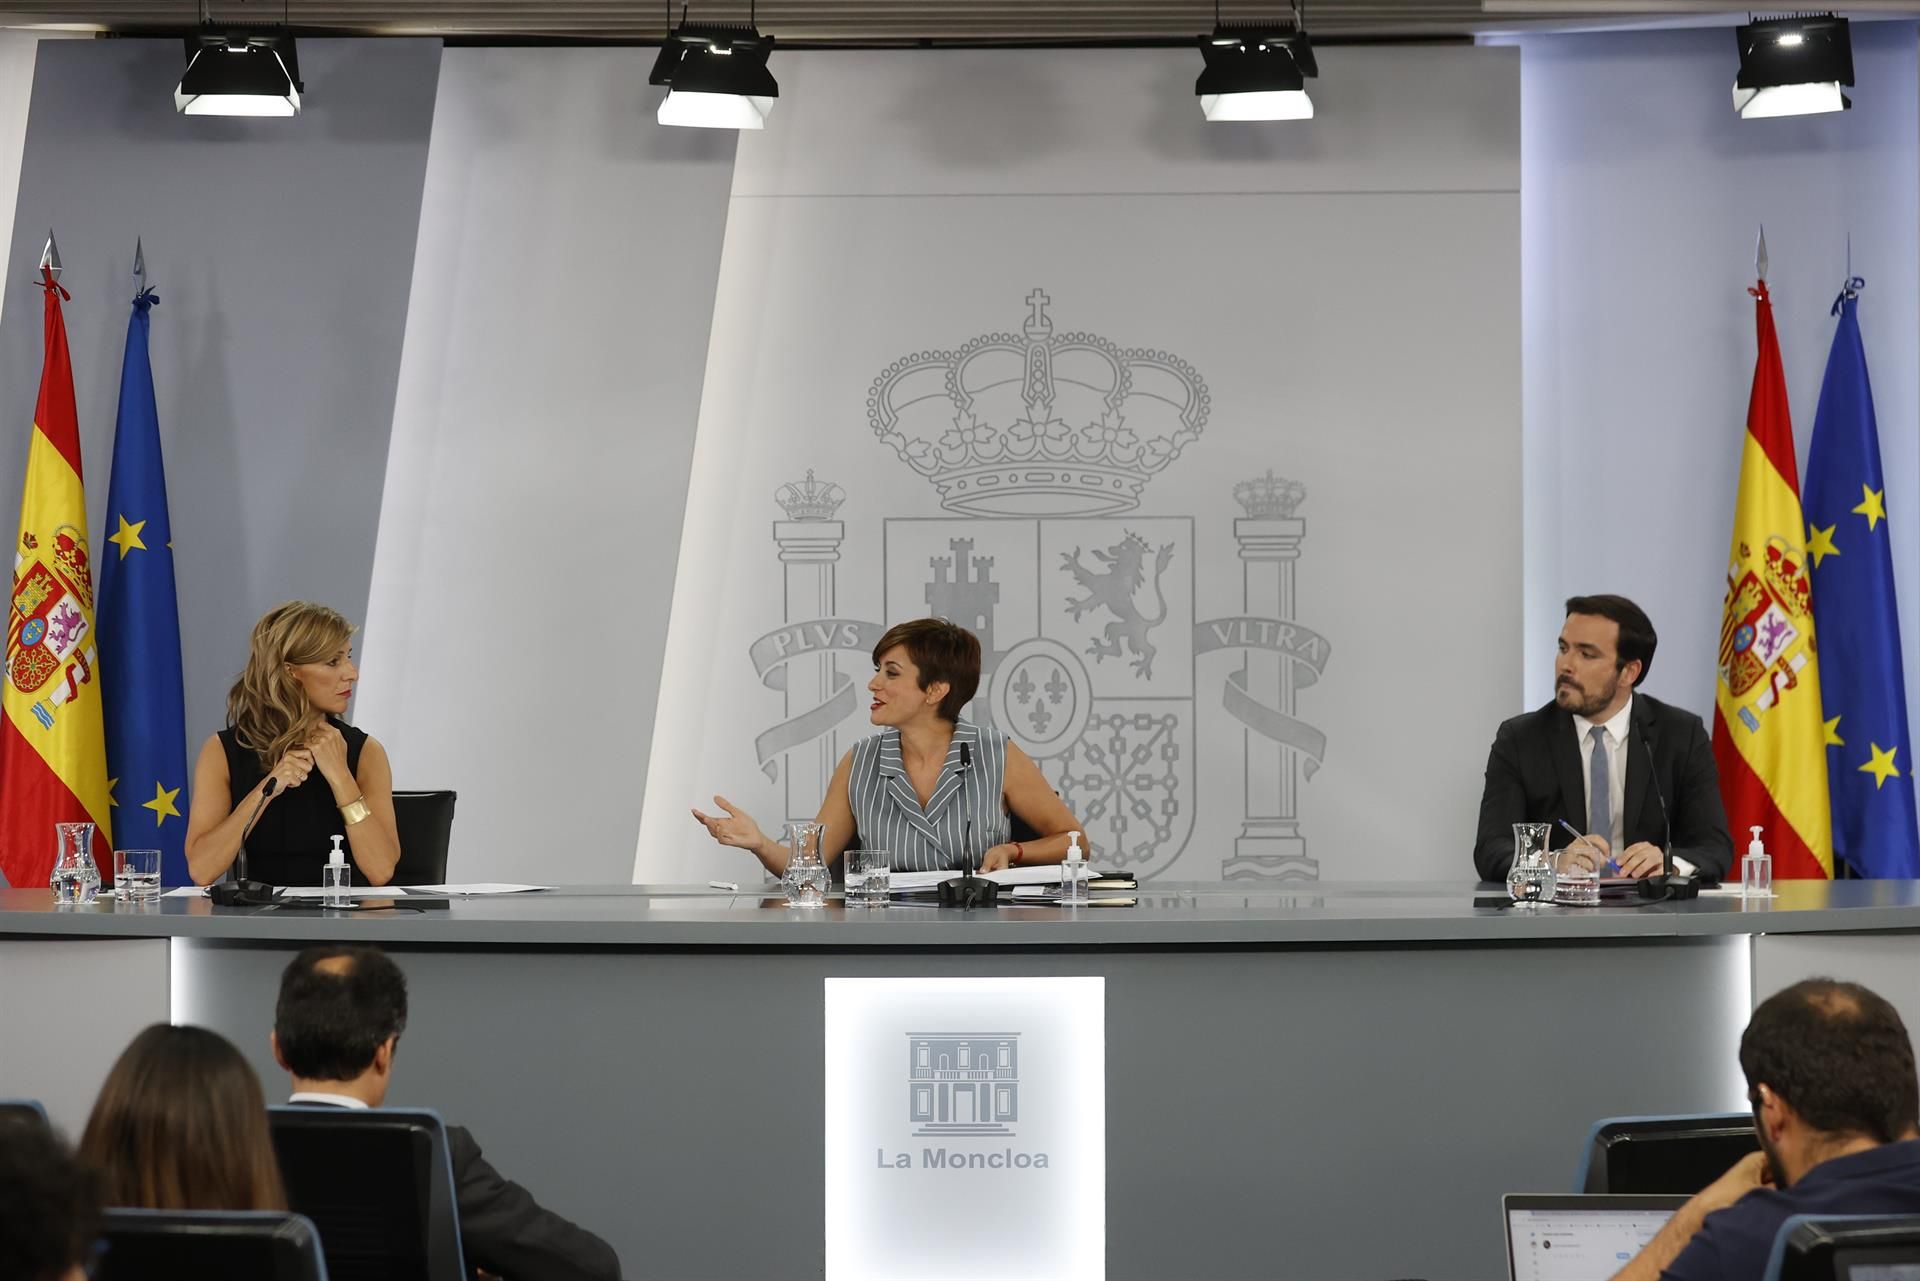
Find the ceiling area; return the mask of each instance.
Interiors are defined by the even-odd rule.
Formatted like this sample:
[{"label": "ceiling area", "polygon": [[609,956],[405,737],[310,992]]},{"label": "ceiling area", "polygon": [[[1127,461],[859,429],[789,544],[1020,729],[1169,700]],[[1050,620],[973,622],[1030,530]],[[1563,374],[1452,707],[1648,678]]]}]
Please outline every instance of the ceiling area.
[{"label": "ceiling area", "polygon": [[[767,0],[757,4],[756,23],[783,45],[933,45],[1124,44],[1185,42],[1213,26],[1215,7],[1209,0]],[[658,41],[668,23],[667,6],[630,0],[285,0],[295,31],[377,35],[433,35],[453,40],[538,41]],[[1305,25],[1316,40],[1460,37],[1494,31],[1647,24],[1678,15],[1734,14],[1712,0],[1486,0],[1363,0],[1310,0]],[[37,26],[141,34],[180,31],[197,23],[198,0],[0,0],[0,26]],[[215,22],[276,22],[281,16],[282,0],[209,0]],[[703,4],[695,0],[688,15],[695,22],[745,22],[750,11],[745,0]],[[1220,6],[1225,21],[1256,21],[1285,13],[1285,0],[1255,5],[1237,1]],[[1894,7],[1888,0],[1867,0],[1868,5]]]}]

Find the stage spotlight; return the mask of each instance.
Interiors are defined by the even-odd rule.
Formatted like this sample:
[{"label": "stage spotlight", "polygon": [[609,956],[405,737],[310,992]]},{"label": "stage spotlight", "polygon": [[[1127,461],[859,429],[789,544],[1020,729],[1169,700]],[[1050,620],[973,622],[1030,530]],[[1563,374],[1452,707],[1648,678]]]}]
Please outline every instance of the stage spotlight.
[{"label": "stage spotlight", "polygon": [[1196,92],[1208,121],[1300,120],[1313,118],[1313,105],[1304,87],[1305,78],[1318,76],[1317,66],[1299,8],[1294,8],[1289,21],[1277,24],[1217,23],[1214,33],[1197,38],[1206,64],[1196,83]]},{"label": "stage spotlight", "polygon": [[1747,119],[1824,113],[1851,109],[1851,103],[1841,88],[1854,86],[1848,20],[1829,14],[1756,20],[1736,30],[1741,61],[1732,96],[1737,112]]},{"label": "stage spotlight", "polygon": [[754,24],[689,24],[683,21],[665,40],[648,82],[669,87],[656,119],[666,125],[730,129],[763,129],[779,91],[767,65],[775,37],[760,34]]},{"label": "stage spotlight", "polygon": [[300,82],[294,37],[283,27],[210,31],[205,29],[185,39],[187,64],[174,94],[176,109],[182,114],[267,117],[296,115],[300,111],[303,86]]}]

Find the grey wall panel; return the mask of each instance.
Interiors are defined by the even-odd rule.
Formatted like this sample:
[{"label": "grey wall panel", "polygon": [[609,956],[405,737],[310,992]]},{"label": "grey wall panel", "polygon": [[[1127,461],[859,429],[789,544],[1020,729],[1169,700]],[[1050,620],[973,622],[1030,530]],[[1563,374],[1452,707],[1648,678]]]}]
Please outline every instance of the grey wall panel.
[{"label": "grey wall panel", "polygon": [[306,110],[295,119],[241,121],[176,115],[170,98],[183,61],[177,40],[45,41],[37,63],[0,328],[0,522],[12,535],[41,358],[41,297],[31,282],[48,227],[56,229],[73,298],[67,309],[96,555],[100,554],[135,238],[143,236],[150,279],[163,301],[153,317],[152,358],[169,481],[181,609],[190,750],[223,721],[225,691],[245,658],[248,628],[267,607],[291,597],[322,599],[358,620],[366,607],[440,54],[438,41],[302,41]]},{"label": "grey wall panel", "polygon": [[[1734,1051],[1747,1012],[1747,938],[1610,943],[1247,950],[911,952],[748,951],[705,953],[396,948],[413,996],[390,1102],[433,1106],[474,1131],[500,1169],[616,1245],[629,1274],[693,1279],[818,1277],[823,1267],[823,1048],[823,979],[828,976],[1105,975],[1108,1275],[1115,1280],[1414,1277],[1474,1281],[1501,1274],[1500,1193],[1569,1189],[1587,1128],[1599,1115],[1724,1110],[1740,1102]],[[180,940],[175,1018],[206,1023],[238,1040],[276,1097],[284,1088],[266,1049],[278,974],[291,949]],[[990,1205],[954,1207],[990,1221]]]},{"label": "grey wall panel", "polygon": [[170,1020],[169,941],[165,939],[74,939],[19,938],[0,940],[0,1046],[0,1097],[39,1099],[53,1124],[77,1143],[107,1071],[136,1033],[149,1024]]}]

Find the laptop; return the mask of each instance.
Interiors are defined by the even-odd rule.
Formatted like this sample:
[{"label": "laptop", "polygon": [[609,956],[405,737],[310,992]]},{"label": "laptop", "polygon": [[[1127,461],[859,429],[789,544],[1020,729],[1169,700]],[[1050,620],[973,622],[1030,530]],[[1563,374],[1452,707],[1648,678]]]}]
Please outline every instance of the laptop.
[{"label": "laptop", "polygon": [[1506,1229],[1509,1281],[1609,1281],[1663,1226],[1688,1197],[1677,1195],[1508,1194],[1502,1198]]}]

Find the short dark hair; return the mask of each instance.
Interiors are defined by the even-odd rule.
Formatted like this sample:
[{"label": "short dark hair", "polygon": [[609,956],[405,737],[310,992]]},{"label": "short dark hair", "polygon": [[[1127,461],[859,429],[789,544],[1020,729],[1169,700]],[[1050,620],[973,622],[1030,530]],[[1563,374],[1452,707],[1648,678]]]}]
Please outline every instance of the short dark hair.
[{"label": "short dark hair", "polygon": [[1763,1084],[1787,1103],[1809,1127],[1826,1135],[1865,1135],[1883,1143],[1893,1142],[1920,1126],[1920,1092],[1912,1043],[1898,1012],[1883,998],[1862,985],[1814,977],[1795,984],[1768,998],[1756,1009],[1742,1037],[1738,1057],[1754,1104]]},{"label": "short dark hair", "polygon": [[1569,597],[1566,602],[1566,614],[1597,616],[1616,622],[1619,632],[1616,650],[1616,671],[1621,671],[1628,662],[1640,661],[1641,670],[1633,685],[1637,688],[1645,683],[1657,645],[1657,634],[1649,617],[1637,604],[1623,596],[1610,594]]},{"label": "short dark hair", "polygon": [[0,1117],[0,1204],[7,1208],[0,1216],[0,1263],[7,1276],[26,1281],[58,1281],[74,1267],[88,1263],[100,1224],[100,1196],[98,1174],[78,1162],[51,1129],[37,1118]]},{"label": "short dark hair", "polygon": [[949,692],[939,703],[938,714],[950,723],[957,720],[978,689],[982,665],[982,652],[979,640],[972,632],[945,619],[925,618],[896,625],[886,632],[873,649],[873,660],[877,667],[883,655],[896,646],[904,646],[918,671],[918,685],[923,691],[939,680],[949,684]]},{"label": "short dark hair", "polygon": [[[284,970],[275,1013],[275,1032],[282,1060],[293,1075],[311,1080],[350,1081],[372,1065],[378,1046],[403,1034],[407,1019],[407,987],[404,973],[380,948],[369,945],[322,945],[304,949]],[[344,960],[345,964],[321,968],[325,963]]]}]

